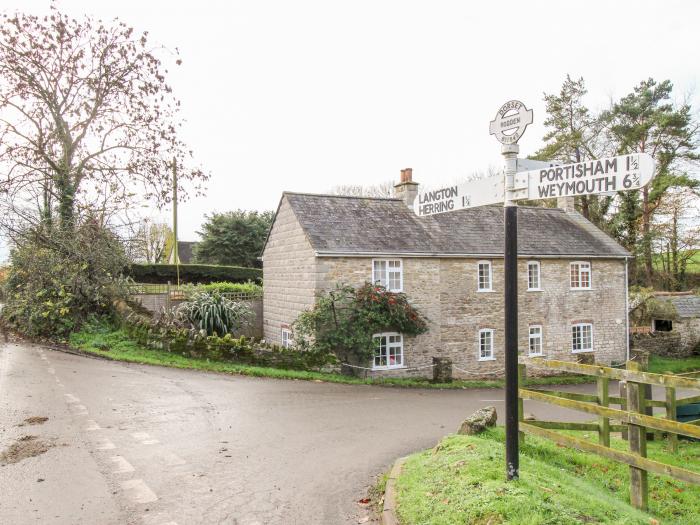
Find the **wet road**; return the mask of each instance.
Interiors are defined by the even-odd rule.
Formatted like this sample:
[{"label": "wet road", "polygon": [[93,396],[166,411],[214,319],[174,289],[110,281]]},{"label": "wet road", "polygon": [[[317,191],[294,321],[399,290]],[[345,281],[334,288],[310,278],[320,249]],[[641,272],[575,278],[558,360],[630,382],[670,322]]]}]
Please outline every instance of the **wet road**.
[{"label": "wet road", "polygon": [[[315,382],[270,380],[128,364],[76,356],[32,345],[0,344],[0,450],[4,450],[22,436],[33,435],[51,447],[43,454],[0,467],[0,523],[56,523],[174,525],[219,523],[237,525],[270,524],[341,524],[366,522],[369,510],[356,502],[364,497],[375,476],[387,470],[397,457],[434,445],[439,438],[456,430],[463,417],[490,403],[503,415],[502,390],[439,391],[343,385]],[[573,414],[548,407],[531,405],[525,410],[555,418]],[[33,415],[50,418],[43,424],[17,426]]]}]

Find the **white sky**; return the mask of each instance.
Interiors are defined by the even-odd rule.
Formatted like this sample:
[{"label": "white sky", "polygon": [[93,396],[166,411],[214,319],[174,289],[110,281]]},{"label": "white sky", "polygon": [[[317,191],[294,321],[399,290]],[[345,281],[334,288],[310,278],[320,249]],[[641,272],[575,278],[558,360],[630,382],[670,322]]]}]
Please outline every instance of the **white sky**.
[{"label": "white sky", "polygon": [[[501,104],[516,97],[534,110],[535,122],[520,141],[522,157],[534,152],[541,144],[545,114],[542,93],[558,92],[567,73],[586,78],[592,108],[606,107],[611,97],[623,96],[645,77],[673,80],[678,99],[696,89],[700,73],[695,55],[700,47],[700,2],[588,1],[584,2],[498,1],[276,1],[181,1],[141,0],[100,1],[64,0],[58,4],[72,15],[87,13],[107,19],[117,16],[138,30],[148,30],[152,42],[179,49],[184,63],[169,78],[187,119],[185,140],[192,146],[198,163],[211,174],[207,196],[180,205],[180,240],[194,240],[205,213],[235,209],[275,209],[283,190],[323,192],[338,184],[373,184],[398,177],[401,168],[412,167],[415,181],[432,185],[465,177],[476,170],[501,164],[500,146],[487,129]],[[48,11],[48,0],[0,0],[3,10]],[[167,221],[169,209],[161,213]]]}]

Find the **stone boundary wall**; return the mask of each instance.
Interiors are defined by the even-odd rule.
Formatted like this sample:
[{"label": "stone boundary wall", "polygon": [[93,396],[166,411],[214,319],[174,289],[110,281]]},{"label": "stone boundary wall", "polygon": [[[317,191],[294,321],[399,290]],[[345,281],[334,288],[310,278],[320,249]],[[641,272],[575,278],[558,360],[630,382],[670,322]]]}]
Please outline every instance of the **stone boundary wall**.
[{"label": "stone boundary wall", "polygon": [[631,350],[648,352],[648,354],[669,357],[686,357],[692,354],[692,348],[684,347],[681,343],[681,337],[679,333],[675,331],[668,332],[634,333],[630,335]]},{"label": "stone boundary wall", "polygon": [[[155,317],[159,317],[164,309],[170,307],[176,307],[181,304],[184,300],[174,300],[169,298],[167,293],[159,294],[144,294],[132,295],[130,298],[139,303]],[[248,306],[254,312],[255,316],[252,325],[237,335],[243,335],[260,339],[263,337],[263,303],[262,296],[250,299],[239,301]]]}]

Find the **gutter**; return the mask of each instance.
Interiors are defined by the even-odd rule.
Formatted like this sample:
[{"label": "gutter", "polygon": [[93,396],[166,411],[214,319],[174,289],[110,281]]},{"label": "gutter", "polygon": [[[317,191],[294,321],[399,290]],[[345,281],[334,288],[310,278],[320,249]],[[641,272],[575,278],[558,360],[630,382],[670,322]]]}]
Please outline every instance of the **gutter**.
[{"label": "gutter", "polygon": [[[411,252],[407,253],[395,252],[350,252],[328,251],[315,251],[315,257],[379,257],[410,258],[504,258],[503,253],[457,253],[451,254],[427,252]],[[601,255],[579,254],[518,254],[518,259],[532,259],[536,258],[545,259],[570,259],[574,258],[589,259],[624,259],[626,262],[630,255]]]}]

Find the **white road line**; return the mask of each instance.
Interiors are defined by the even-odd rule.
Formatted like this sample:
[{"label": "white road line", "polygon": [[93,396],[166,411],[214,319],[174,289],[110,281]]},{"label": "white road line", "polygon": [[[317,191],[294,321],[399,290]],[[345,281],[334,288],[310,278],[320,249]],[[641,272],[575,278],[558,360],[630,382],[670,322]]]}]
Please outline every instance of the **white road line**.
[{"label": "white road line", "polygon": [[93,431],[100,430],[101,428],[97,422],[93,420],[87,420],[87,426],[85,427],[85,431]]},{"label": "white road line", "polygon": [[158,499],[155,493],[147,486],[143,480],[139,479],[131,479],[133,480],[123,481],[121,485],[127,496],[136,503],[147,503],[155,501]]},{"label": "white road line", "polygon": [[51,367],[47,369],[48,373],[53,374],[55,374],[55,369]]},{"label": "white road line", "polygon": [[81,400],[72,394],[64,394],[67,403],[79,403],[80,401]]},{"label": "white road line", "polygon": [[79,404],[74,404],[73,407],[76,411],[87,411],[87,407],[85,405]]},{"label": "white road line", "polygon": [[145,432],[137,432],[131,434],[133,438],[145,445],[148,445],[160,443],[158,439],[151,438],[149,434]]},{"label": "white road line", "polygon": [[125,459],[121,456],[114,456],[108,459],[115,464],[115,468],[112,473],[127,473],[134,472],[134,467]]},{"label": "white road line", "polygon": [[162,455],[167,465],[172,466],[177,466],[186,464],[185,460],[173,453],[166,452],[162,454]]},{"label": "white road line", "polygon": [[108,450],[115,449],[116,447],[111,441],[105,438],[104,438],[94,447],[98,450]]}]

